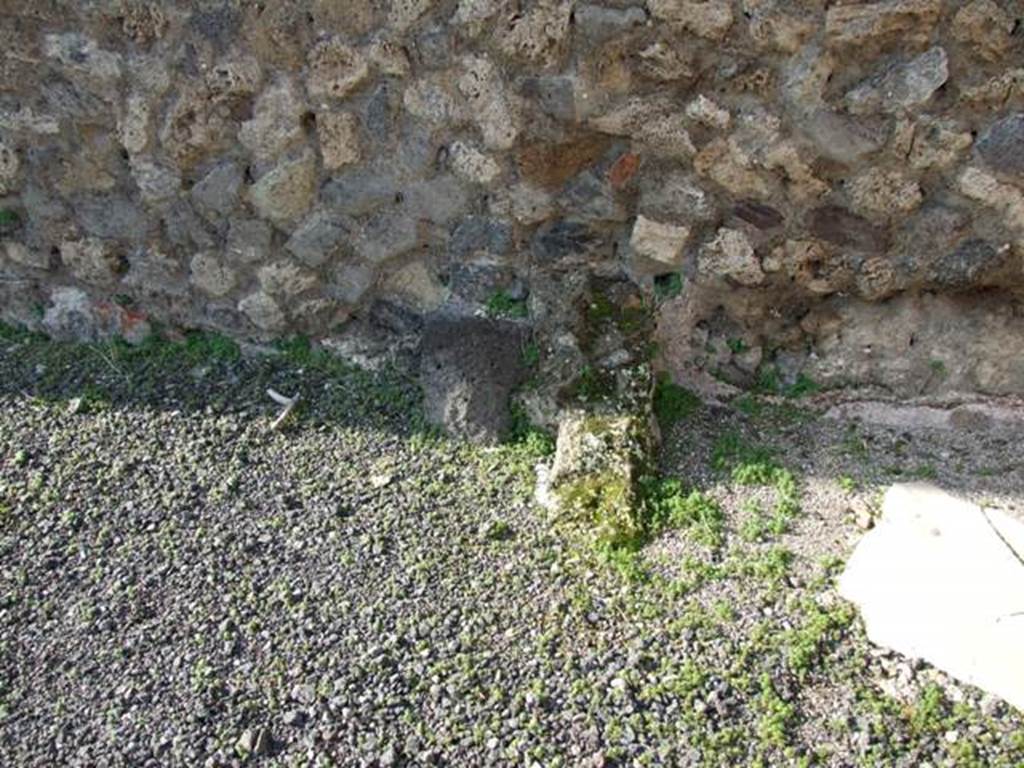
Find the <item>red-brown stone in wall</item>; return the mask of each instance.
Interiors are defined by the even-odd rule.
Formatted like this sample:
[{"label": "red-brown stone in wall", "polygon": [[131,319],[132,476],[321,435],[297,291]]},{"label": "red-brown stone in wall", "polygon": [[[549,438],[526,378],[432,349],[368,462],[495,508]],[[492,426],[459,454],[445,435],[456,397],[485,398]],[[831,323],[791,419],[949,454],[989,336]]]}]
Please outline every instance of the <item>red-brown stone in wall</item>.
[{"label": "red-brown stone in wall", "polygon": [[556,189],[585,168],[595,163],[606,150],[610,142],[607,137],[594,135],[585,135],[570,141],[556,144],[545,142],[530,145],[520,150],[517,156],[517,165],[521,178],[546,188]]}]

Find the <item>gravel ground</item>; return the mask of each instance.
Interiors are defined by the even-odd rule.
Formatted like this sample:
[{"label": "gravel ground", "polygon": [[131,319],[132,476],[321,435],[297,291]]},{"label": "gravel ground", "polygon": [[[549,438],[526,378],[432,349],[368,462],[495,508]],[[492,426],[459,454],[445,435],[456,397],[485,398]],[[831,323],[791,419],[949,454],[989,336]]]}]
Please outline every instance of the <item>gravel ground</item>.
[{"label": "gravel ground", "polygon": [[[4,766],[184,765],[743,765],[1024,766],[1024,728],[1019,713],[926,667],[870,648],[853,611],[834,595],[833,578],[877,506],[879,492],[896,478],[923,477],[1021,512],[1024,464],[1016,441],[947,433],[907,434],[820,419],[794,408],[747,402],[744,410],[698,408],[668,430],[662,470],[719,512],[709,528],[664,530],[638,551],[600,557],[546,522],[530,501],[535,442],[484,451],[442,440],[423,428],[415,388],[399,375],[356,372],[296,344],[273,356],[242,357],[231,344],[208,336],[136,349],[58,345],[3,328],[0,334],[0,753]],[[263,393],[267,385],[305,402],[284,430],[269,430],[278,408]],[[772,468],[768,476],[737,472],[750,464]]]}]

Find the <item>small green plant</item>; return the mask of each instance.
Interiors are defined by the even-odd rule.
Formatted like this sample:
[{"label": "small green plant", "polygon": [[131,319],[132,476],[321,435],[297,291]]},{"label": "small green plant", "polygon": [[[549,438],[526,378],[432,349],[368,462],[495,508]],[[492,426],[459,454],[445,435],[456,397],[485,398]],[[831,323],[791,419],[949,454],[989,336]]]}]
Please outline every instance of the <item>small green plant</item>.
[{"label": "small green plant", "polygon": [[756,393],[771,395],[781,395],[790,399],[798,399],[812,395],[820,391],[822,387],[805,374],[799,374],[793,383],[787,386],[783,382],[776,367],[772,365],[764,365],[759,369],[754,389]]},{"label": "small green plant", "polygon": [[508,435],[508,442],[522,451],[529,458],[535,460],[554,454],[555,444],[553,438],[546,432],[532,424],[524,407],[519,403],[513,403],[510,409],[510,423]]},{"label": "small green plant", "polygon": [[732,479],[740,485],[755,486],[771,485],[775,480],[777,472],[782,470],[770,459],[755,459],[757,460],[742,461],[734,466],[731,473]]},{"label": "small green plant", "polygon": [[924,480],[935,480],[938,476],[938,470],[934,465],[928,464],[924,464],[916,467],[907,473],[908,476]]},{"label": "small green plant", "polygon": [[699,397],[692,392],[672,382],[665,374],[658,378],[654,394],[653,406],[655,414],[662,429],[668,429],[677,423],[691,416],[701,405]]},{"label": "small green plant", "polygon": [[520,319],[528,317],[528,308],[525,299],[515,299],[505,291],[499,290],[490,296],[485,305],[485,311],[488,316],[495,318],[514,318]]},{"label": "small green plant", "polygon": [[525,368],[534,368],[540,363],[540,346],[535,342],[529,342],[522,348],[522,362]]},{"label": "small green plant", "polygon": [[736,355],[741,354],[748,349],[746,342],[740,338],[732,338],[727,341],[727,345],[731,352]]},{"label": "small green plant", "polygon": [[656,297],[662,301],[666,301],[681,295],[683,284],[682,276],[678,273],[669,273],[671,274],[660,275],[654,278],[654,288]]},{"label": "small green plant", "polygon": [[746,415],[753,418],[757,418],[761,416],[764,411],[764,405],[758,398],[750,394],[745,394],[736,399],[734,403],[737,410]]},{"label": "small green plant", "polygon": [[[720,436],[713,447],[712,458],[713,467],[719,471],[727,471],[739,466],[753,465],[760,465],[770,467],[776,466],[772,451],[767,448],[754,445],[745,440],[738,432],[730,431]],[[750,469],[751,474],[757,470]]]},{"label": "small green plant", "polygon": [[492,541],[503,541],[512,537],[513,530],[510,524],[504,521],[495,521],[488,526],[485,533],[486,538]]},{"label": "small green plant", "polygon": [[933,375],[938,378],[943,379],[948,375],[947,368],[943,360],[937,359],[933,359],[929,361],[929,367]]},{"label": "small green plant", "polygon": [[9,234],[18,228],[21,220],[19,214],[13,210],[8,208],[0,209],[0,234]]},{"label": "small green plant", "polygon": [[813,602],[805,607],[805,620],[802,625],[785,633],[783,637],[783,644],[786,648],[786,656],[790,667],[802,681],[811,672],[830,644],[835,642],[850,625],[854,618],[853,610],[847,605],[841,602],[829,610]]},{"label": "small green plant", "polygon": [[615,389],[614,378],[610,372],[586,365],[582,370],[574,385],[573,390],[576,397],[585,402],[592,402],[604,399],[612,395]]},{"label": "small green plant", "polygon": [[754,500],[747,500],[742,506],[743,511],[748,515],[740,526],[739,533],[742,539],[748,542],[756,542],[766,539],[770,529],[767,516],[759,503]]},{"label": "small green plant", "polygon": [[732,606],[726,600],[718,600],[713,604],[712,609],[715,616],[723,623],[730,623],[735,620],[736,614]]},{"label": "small green plant", "polygon": [[919,700],[910,712],[910,726],[915,733],[921,735],[940,730],[943,722],[945,697],[941,688],[933,682],[922,690]]},{"label": "small green plant", "polygon": [[764,394],[778,394],[781,389],[781,385],[778,373],[775,367],[770,365],[766,365],[761,367],[758,371],[755,386],[755,391]]},{"label": "small green plant", "polygon": [[841,452],[854,459],[863,462],[869,458],[870,454],[870,448],[867,440],[858,433],[858,428],[856,424],[850,424],[847,429],[839,447]]},{"label": "small green plant", "polygon": [[821,390],[820,385],[815,382],[804,374],[800,373],[793,384],[785,389],[784,394],[787,398],[797,399],[815,394]]},{"label": "small green plant", "polygon": [[599,325],[614,318],[616,313],[615,307],[609,299],[602,294],[596,294],[592,298],[587,307],[586,313],[588,321],[592,324]]},{"label": "small green plant", "polygon": [[790,739],[789,730],[794,725],[796,718],[796,709],[794,705],[782,699],[776,690],[768,674],[764,673],[761,678],[760,685],[761,689],[760,694],[755,703],[756,709],[760,714],[757,726],[757,734],[762,741],[772,746],[783,748],[788,744]]},{"label": "small green plant", "polygon": [[185,346],[188,356],[195,360],[214,360],[226,362],[232,362],[238,360],[241,355],[241,351],[237,343],[226,337],[217,334],[196,332],[187,334]]},{"label": "small green plant", "polygon": [[583,477],[560,488],[558,492],[560,506],[564,513],[561,517],[570,527],[574,527],[583,533],[599,551],[622,548],[636,550],[644,538],[644,527],[636,509],[636,500],[630,482],[615,471]]},{"label": "small green plant", "polygon": [[641,332],[648,324],[652,317],[650,307],[645,304],[639,304],[631,306],[626,306],[619,311],[617,319],[617,326],[624,334],[631,335]]},{"label": "small green plant", "polygon": [[786,576],[793,559],[793,553],[784,548],[776,546],[762,553],[743,564],[742,572],[772,583],[778,583]]},{"label": "small green plant", "polygon": [[643,557],[636,546],[622,545],[614,545],[605,543],[598,547],[598,554],[601,560],[614,568],[624,580],[634,583],[640,583],[648,581],[650,577],[650,573],[644,565]]},{"label": "small green plant", "polygon": [[689,529],[697,541],[712,547],[720,547],[724,540],[724,515],[720,506],[704,493],[696,490],[686,491],[680,481],[675,479],[650,479],[644,483],[644,502],[647,531],[651,536],[664,529]]},{"label": "small green plant", "polygon": [[653,318],[652,307],[644,302],[626,302],[621,305],[614,303],[605,294],[597,293],[592,296],[585,310],[587,322],[593,332],[612,323],[619,331],[628,336],[634,336],[648,328]]}]

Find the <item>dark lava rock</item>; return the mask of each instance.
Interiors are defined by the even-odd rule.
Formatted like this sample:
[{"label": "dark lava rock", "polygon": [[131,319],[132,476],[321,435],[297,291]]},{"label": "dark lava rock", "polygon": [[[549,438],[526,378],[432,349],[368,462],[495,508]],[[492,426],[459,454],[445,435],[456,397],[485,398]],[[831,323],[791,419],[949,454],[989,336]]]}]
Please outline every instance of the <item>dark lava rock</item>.
[{"label": "dark lava rock", "polygon": [[956,249],[946,253],[930,265],[929,276],[933,282],[946,287],[961,289],[976,286],[980,280],[1004,264],[1009,251],[999,249],[983,239],[969,239],[960,244]]},{"label": "dark lava rock", "polygon": [[375,328],[385,332],[401,336],[418,334],[423,326],[419,315],[393,302],[382,300],[373,301],[368,314],[369,323]]},{"label": "dark lava rock", "polygon": [[531,104],[535,104],[545,113],[559,120],[575,120],[575,109],[574,80],[568,77],[560,76],[527,77],[521,84],[520,89],[521,93]]},{"label": "dark lava rock", "polygon": [[325,203],[335,212],[347,215],[360,216],[393,203],[401,187],[400,183],[385,171],[378,169],[360,168],[335,177],[323,187],[322,194]]},{"label": "dark lava rock", "polygon": [[528,328],[515,323],[482,318],[434,316],[425,325],[421,350],[420,373],[426,416],[430,422],[442,427],[450,434],[478,443],[493,443],[499,441],[510,425],[509,397],[516,386],[520,384],[525,373],[521,350],[528,337]]},{"label": "dark lava rock", "polygon": [[366,128],[366,133],[374,142],[385,143],[393,139],[396,126],[396,119],[400,109],[400,93],[391,83],[385,83],[377,88],[366,104],[364,115],[364,124]]},{"label": "dark lava rock", "polygon": [[987,165],[999,172],[1016,175],[1024,175],[1024,113],[1017,113],[1008,116],[992,124],[976,143],[977,152]]},{"label": "dark lava rock", "polygon": [[837,206],[826,206],[813,210],[810,215],[809,228],[816,237],[836,245],[849,247],[868,252],[885,251],[886,239],[884,233],[865,219]]},{"label": "dark lava rock", "polygon": [[767,230],[780,226],[784,221],[783,215],[775,209],[752,200],[740,200],[732,211],[737,217],[761,230]]},{"label": "dark lava rock", "polygon": [[439,69],[448,66],[452,60],[452,36],[447,27],[441,26],[426,31],[417,38],[414,50],[419,65],[425,68]]},{"label": "dark lava rock", "polygon": [[450,288],[453,294],[471,302],[484,304],[500,290],[512,299],[524,298],[527,293],[523,284],[516,277],[515,270],[507,266],[475,262],[473,263],[452,263],[450,270]]},{"label": "dark lava rock", "polygon": [[512,246],[512,229],[506,222],[479,216],[468,216],[460,221],[453,231],[449,244],[449,253],[456,260],[467,260],[480,253],[493,257],[503,256],[509,252]]},{"label": "dark lava rock", "polygon": [[534,254],[540,263],[549,263],[571,256],[589,253],[599,244],[599,238],[583,223],[559,218],[542,226],[534,236],[532,245]]},{"label": "dark lava rock", "polygon": [[150,230],[151,220],[141,208],[129,199],[117,196],[100,194],[87,197],[81,200],[77,207],[80,222],[84,230],[89,234],[99,238],[120,240],[136,243],[143,242]]}]

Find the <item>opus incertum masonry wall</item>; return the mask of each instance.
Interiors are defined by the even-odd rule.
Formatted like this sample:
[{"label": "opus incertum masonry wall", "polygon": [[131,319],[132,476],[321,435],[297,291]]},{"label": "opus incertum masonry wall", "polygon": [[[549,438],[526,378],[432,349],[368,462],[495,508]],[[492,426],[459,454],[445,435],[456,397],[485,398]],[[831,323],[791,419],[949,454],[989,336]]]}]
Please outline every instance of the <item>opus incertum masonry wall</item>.
[{"label": "opus incertum masonry wall", "polygon": [[3,316],[66,338],[141,337],[155,324],[216,329],[244,339],[309,334],[358,359],[371,360],[415,338],[425,316],[510,311],[542,338],[542,366],[568,379],[589,367],[627,365],[635,354],[614,324],[591,328],[602,301],[649,312],[659,363],[680,379],[720,387],[805,378],[824,385],[876,384],[903,395],[963,392],[1024,393],[1024,47],[1017,1],[619,0],[596,2],[481,0],[166,0],[0,0],[0,298]]}]

